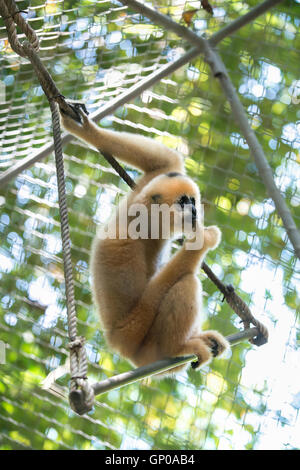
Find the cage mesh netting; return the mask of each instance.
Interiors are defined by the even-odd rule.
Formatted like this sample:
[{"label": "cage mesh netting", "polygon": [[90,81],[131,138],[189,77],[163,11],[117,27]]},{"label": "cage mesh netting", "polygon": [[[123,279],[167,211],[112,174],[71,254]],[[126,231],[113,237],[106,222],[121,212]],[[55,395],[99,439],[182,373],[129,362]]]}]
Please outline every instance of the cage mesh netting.
[{"label": "cage mesh netting", "polygon": [[[205,206],[205,224],[218,224],[223,234],[221,246],[207,257],[207,263],[225,284],[232,284],[256,317],[269,327],[270,343],[258,348],[246,342],[233,347],[231,353],[196,372],[191,367],[175,378],[147,379],[98,396],[93,412],[79,417],[72,411],[66,398],[69,374],[57,379],[57,394],[42,388],[42,382],[50,371],[65,365],[68,357],[66,305],[54,153],[29,166],[0,188],[0,316],[0,340],[6,344],[6,362],[0,365],[0,448],[5,449],[292,449],[300,448],[299,325],[299,265],[283,224],[250,156],[249,149],[217,80],[213,79],[209,67],[199,55],[99,121],[103,127],[147,135],[184,153],[187,172],[198,183]],[[64,97],[84,102],[90,112],[94,112],[161,67],[177,59],[192,47],[186,41],[116,1],[74,0],[30,0],[15,2],[39,37],[41,58]],[[298,227],[300,218],[300,159],[299,2],[290,0],[280,3],[220,42],[218,49],[274,174],[274,178]],[[114,206],[128,189],[99,154],[74,138],[64,149],[66,180],[79,333],[86,337],[90,379],[95,382],[131,369],[131,365],[107,348],[91,297],[89,266],[90,247],[97,228],[109,218]],[[49,106],[30,63],[13,52],[8,42],[4,23],[0,19],[0,88],[1,172],[5,172],[52,141]],[[152,6],[182,24],[182,12],[197,9],[189,27],[198,34],[208,37],[255,6],[256,1],[212,0],[214,16],[200,8],[199,1],[163,0]],[[204,329],[217,329],[226,336],[241,329],[240,320],[222,299],[222,295],[201,271],[204,293]],[[136,180],[138,172],[128,168],[129,174]]]}]

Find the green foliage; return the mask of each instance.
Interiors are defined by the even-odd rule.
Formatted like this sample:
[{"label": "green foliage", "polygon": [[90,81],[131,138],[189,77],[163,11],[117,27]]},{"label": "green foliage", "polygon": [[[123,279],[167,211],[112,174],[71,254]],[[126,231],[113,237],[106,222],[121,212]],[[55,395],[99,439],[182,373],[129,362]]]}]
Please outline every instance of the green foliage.
[{"label": "green foliage", "polygon": [[[149,380],[101,395],[95,410],[84,417],[75,416],[67,402],[41,389],[41,381],[67,358],[67,328],[61,244],[54,164],[52,156],[21,174],[0,192],[0,228],[2,241],[0,251],[0,339],[7,344],[6,365],[1,365],[0,392],[1,449],[138,449],[256,448],[259,443],[260,418],[265,414],[270,390],[253,383],[251,388],[242,385],[241,379],[251,345],[244,343],[233,348],[231,356],[214,362],[201,372],[190,369],[177,379]],[[295,259],[280,219],[276,214],[227,102],[217,81],[212,79],[207,65],[200,57],[151,88],[151,93],[137,98],[100,123],[104,126],[149,135],[185,152],[187,173],[199,184],[205,206],[205,225],[216,224],[222,228],[223,240],[220,249],[208,256],[207,262],[224,282],[233,284],[245,301],[270,324],[279,322],[284,313],[289,312],[294,320],[291,324],[299,343],[299,332],[296,328],[299,294],[296,288]],[[41,30],[41,56],[61,92],[69,98],[85,101],[91,112],[190,46],[141,16],[125,12],[118,2],[67,1],[46,3],[30,0],[34,29]],[[299,78],[297,2],[286,1],[257,21],[244,27],[219,45],[219,49],[251,122],[296,221],[300,218],[296,173],[299,162],[299,145],[295,135],[299,109],[290,96]],[[91,380],[99,381],[131,368],[130,364],[107,349],[92,303],[88,268],[91,244],[97,226],[107,218],[111,206],[128,190],[98,153],[74,141],[65,148],[66,179],[79,330],[87,338]],[[48,105],[29,64],[19,62],[4,42],[0,41],[4,53],[1,59],[0,81],[5,84],[6,102],[0,105],[3,133],[1,164],[4,169],[50,141],[50,125]],[[204,308],[208,315],[203,327],[221,330],[226,336],[241,328],[235,315],[212,283],[201,274],[205,293]],[[192,26],[196,31],[210,35],[254,6],[257,1],[233,1],[218,5],[218,14],[211,18],[201,9],[194,18]],[[254,286],[242,277],[256,262],[258,271],[266,266],[282,278],[283,304],[273,309],[277,296],[276,288],[260,279]],[[161,11],[179,21],[183,6],[165,0],[159,3]],[[255,292],[262,285],[264,289],[264,306],[255,299]],[[287,417],[276,414],[281,427],[290,425]],[[66,375],[58,382],[66,394],[68,380]],[[27,2],[18,2],[19,8],[27,8]],[[136,179],[137,171],[130,173]]]}]

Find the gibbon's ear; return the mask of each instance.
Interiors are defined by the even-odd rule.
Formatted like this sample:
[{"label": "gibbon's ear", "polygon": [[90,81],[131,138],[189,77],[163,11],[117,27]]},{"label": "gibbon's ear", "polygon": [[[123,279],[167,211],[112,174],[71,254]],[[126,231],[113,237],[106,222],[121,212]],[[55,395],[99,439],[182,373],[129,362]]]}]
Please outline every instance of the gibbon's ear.
[{"label": "gibbon's ear", "polygon": [[162,195],[158,194],[154,194],[156,195],[152,195],[151,198],[152,202],[156,203],[156,204],[160,203],[160,202],[162,199]]}]

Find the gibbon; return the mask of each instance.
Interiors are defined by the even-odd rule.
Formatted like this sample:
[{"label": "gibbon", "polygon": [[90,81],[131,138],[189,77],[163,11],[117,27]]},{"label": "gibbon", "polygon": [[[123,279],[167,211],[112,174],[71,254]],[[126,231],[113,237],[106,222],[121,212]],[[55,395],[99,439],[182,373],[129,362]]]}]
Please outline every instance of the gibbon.
[{"label": "gibbon", "polygon": [[[138,135],[102,129],[89,120],[85,113],[80,111],[81,123],[77,122],[67,115],[61,112],[62,124],[66,130],[99,150],[112,155],[133,167],[143,171],[143,175],[138,181],[135,188],[119,206],[113,218],[109,221],[108,226],[116,225],[116,236],[105,238],[96,236],[93,244],[91,258],[92,290],[94,300],[99,311],[101,321],[108,345],[137,366],[145,365],[166,357],[174,357],[195,354],[198,360],[191,364],[197,368],[225,351],[229,346],[227,340],[217,331],[201,331],[202,288],[196,272],[208,251],[217,248],[221,238],[221,231],[215,226],[204,227],[199,217],[200,195],[197,185],[185,174],[183,157],[177,152],[154,140]],[[192,219],[192,232],[202,231],[203,237],[201,247],[197,249],[187,249],[187,238],[184,244],[165,265],[161,265],[161,256],[168,241],[161,236],[161,226],[157,238],[137,238],[126,236],[120,236],[120,219],[131,222],[130,209],[134,204],[141,204],[150,211],[152,204],[164,204],[168,206],[171,214],[169,226],[171,239],[177,235],[176,215],[184,216],[188,213]],[[186,366],[178,366],[167,373],[176,372]],[[151,232],[151,216],[149,216],[149,235]]]}]

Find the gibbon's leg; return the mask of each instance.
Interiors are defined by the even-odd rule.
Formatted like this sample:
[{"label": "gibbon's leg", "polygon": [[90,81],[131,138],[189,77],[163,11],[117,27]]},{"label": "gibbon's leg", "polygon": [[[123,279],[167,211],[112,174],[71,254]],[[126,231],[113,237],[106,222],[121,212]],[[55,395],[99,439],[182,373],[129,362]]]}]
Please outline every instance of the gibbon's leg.
[{"label": "gibbon's leg", "polygon": [[161,271],[150,280],[138,304],[128,315],[124,323],[111,332],[111,343],[124,344],[123,354],[130,358],[137,365],[142,365],[151,362],[168,355],[174,355],[197,354],[200,363],[205,362],[212,357],[210,349],[222,350],[222,345],[218,342],[221,337],[210,335],[213,340],[210,348],[204,341],[206,333],[198,334],[194,327],[201,304],[200,297],[199,284],[194,274],[208,250],[216,247],[220,239],[220,230],[216,227],[207,227],[204,232],[204,244],[201,250],[187,250],[183,247],[169,262]]},{"label": "gibbon's leg", "polygon": [[[198,358],[197,362],[193,362],[193,368],[197,368],[201,365],[220,355],[227,349],[229,345],[227,341],[220,333],[212,330],[201,332],[201,322],[204,320],[201,318],[202,304],[202,288],[200,283],[195,274],[187,274],[180,280],[169,290],[160,307],[159,312],[154,325],[151,331],[151,340],[157,344],[158,352],[161,357],[174,357],[195,354]],[[170,373],[174,372],[185,367],[186,365],[167,371]]]},{"label": "gibbon's leg", "polygon": [[159,142],[143,136],[135,134],[111,131],[101,128],[87,118],[88,117],[81,111],[82,124],[80,124],[65,114],[61,113],[62,124],[66,130],[105,153],[108,153],[135,167],[140,169],[146,173],[158,170],[162,172],[175,171],[184,173],[183,157],[176,151],[167,147]]},{"label": "gibbon's leg", "polygon": [[[217,244],[220,236],[218,230],[214,227],[210,227],[205,230],[203,249],[198,251],[196,255],[194,251],[181,250],[172,260],[170,264],[161,272],[159,282],[170,280],[176,267],[181,276],[166,293],[162,300],[152,326],[135,358],[135,362],[139,365],[146,364],[163,357],[173,357],[194,354],[198,356],[198,361],[192,365],[196,368],[220,354],[230,346],[225,338],[216,331],[200,332],[200,318],[202,290],[201,285],[195,274],[197,265],[203,261],[206,252]],[[185,365],[172,369],[166,373],[172,373],[185,367]],[[195,260],[190,263],[186,256],[194,256]],[[183,275],[182,265],[187,273]]]},{"label": "gibbon's leg", "polygon": [[[200,323],[199,315],[201,308],[201,287],[200,283],[194,274],[186,274],[168,290],[160,305],[156,316],[152,326],[135,358],[136,364],[140,366],[157,360],[164,357],[173,357],[193,354],[197,354],[198,358],[201,356],[201,363],[206,362],[212,357],[210,350],[207,346],[196,338],[192,340],[191,336],[200,330],[200,325],[197,325],[197,318]],[[170,370],[167,373],[172,373],[186,366],[180,366]]]}]

